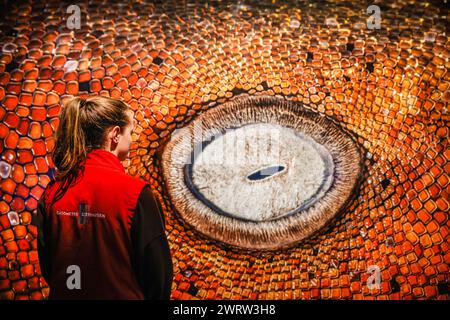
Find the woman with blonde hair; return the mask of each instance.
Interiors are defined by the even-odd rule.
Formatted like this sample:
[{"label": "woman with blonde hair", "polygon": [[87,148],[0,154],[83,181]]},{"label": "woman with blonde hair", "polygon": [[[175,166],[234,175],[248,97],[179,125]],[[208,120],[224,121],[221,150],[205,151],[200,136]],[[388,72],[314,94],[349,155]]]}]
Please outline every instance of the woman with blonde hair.
[{"label": "woman with blonde hair", "polygon": [[163,210],[146,182],[127,175],[121,162],[127,158],[131,147],[131,133],[134,127],[132,110],[122,101],[104,97],[90,97],[86,99],[76,97],[67,102],[61,112],[53,155],[56,171],[56,177],[47,187],[39,202],[33,222],[38,227],[38,251],[41,271],[50,288],[49,299],[169,299],[173,273],[171,257],[164,225]]}]

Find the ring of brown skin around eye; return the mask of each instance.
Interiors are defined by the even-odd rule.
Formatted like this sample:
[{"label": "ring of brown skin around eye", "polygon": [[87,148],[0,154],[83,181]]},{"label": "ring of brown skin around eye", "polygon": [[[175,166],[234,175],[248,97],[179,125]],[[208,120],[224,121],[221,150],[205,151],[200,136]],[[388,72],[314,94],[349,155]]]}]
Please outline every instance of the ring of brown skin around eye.
[{"label": "ring of brown skin around eye", "polygon": [[[307,109],[302,103],[272,96],[241,96],[209,110],[201,114],[188,125],[177,132],[165,147],[162,156],[162,168],[166,188],[175,209],[182,219],[202,234],[212,239],[220,241],[229,245],[252,250],[269,250],[289,247],[315,234],[336,217],[349,200],[359,180],[362,166],[361,150],[353,137],[331,119]],[[302,140],[296,140],[312,147],[306,150],[315,150],[323,161],[324,167],[321,185],[311,197],[296,207],[291,207],[285,212],[275,212],[270,218],[253,219],[241,213],[224,210],[228,199],[223,199],[220,205],[213,201],[197,186],[193,177],[193,169],[196,163],[196,155],[193,151],[200,146],[205,149],[205,140],[210,141],[212,136],[250,125],[260,125],[278,127],[288,130],[288,135]],[[283,145],[282,150],[296,150],[296,145]],[[289,196],[290,188],[286,187],[280,194]],[[257,206],[259,199],[246,199]],[[265,200],[277,202],[276,198],[270,200],[271,194]],[[235,197],[239,196],[239,190],[235,190]],[[248,207],[248,203],[243,203],[242,208]],[[273,179],[283,179],[281,175]],[[249,184],[254,182],[246,180]]]}]

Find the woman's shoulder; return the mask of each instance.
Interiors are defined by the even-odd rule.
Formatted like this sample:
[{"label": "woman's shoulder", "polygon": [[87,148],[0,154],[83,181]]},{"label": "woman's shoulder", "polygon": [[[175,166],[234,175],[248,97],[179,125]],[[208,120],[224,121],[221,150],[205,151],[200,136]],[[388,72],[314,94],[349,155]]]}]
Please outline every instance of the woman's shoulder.
[{"label": "woman's shoulder", "polygon": [[118,175],[118,182],[123,188],[127,188],[138,189],[140,190],[149,184],[142,178],[137,176],[133,176],[125,173],[121,173],[119,174]]}]

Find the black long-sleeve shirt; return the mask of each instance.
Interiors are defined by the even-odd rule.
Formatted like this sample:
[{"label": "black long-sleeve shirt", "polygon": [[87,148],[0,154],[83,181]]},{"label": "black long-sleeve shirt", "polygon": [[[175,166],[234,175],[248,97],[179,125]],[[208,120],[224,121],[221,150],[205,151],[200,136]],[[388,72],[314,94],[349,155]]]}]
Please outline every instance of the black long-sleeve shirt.
[{"label": "black long-sleeve shirt", "polygon": [[[165,221],[162,208],[147,184],[142,190],[139,196],[132,222],[130,233],[132,242],[133,252],[130,252],[133,267],[137,280],[141,287],[145,299],[168,300],[170,296],[173,274],[173,270],[170,250],[165,232]],[[38,228],[38,251],[41,273],[45,279],[49,279],[51,272],[50,256],[49,258],[51,244],[47,243],[45,235],[45,214],[43,200],[42,198],[38,204],[37,214],[33,218],[33,224]]]},{"label": "black long-sleeve shirt", "polygon": [[146,186],[143,189],[139,197],[131,229],[131,235],[134,251],[133,259],[133,264],[137,278],[143,290],[144,296],[148,299],[169,299],[170,295],[173,276],[173,270],[170,250],[165,232],[165,221],[162,209],[159,202],[155,198],[150,188]]}]

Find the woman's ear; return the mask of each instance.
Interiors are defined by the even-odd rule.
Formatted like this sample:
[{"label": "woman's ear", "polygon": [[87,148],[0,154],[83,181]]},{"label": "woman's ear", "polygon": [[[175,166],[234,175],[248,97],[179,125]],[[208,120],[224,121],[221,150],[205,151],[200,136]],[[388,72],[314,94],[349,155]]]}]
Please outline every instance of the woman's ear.
[{"label": "woman's ear", "polygon": [[118,126],[114,126],[110,131],[108,135],[108,138],[111,142],[111,144],[117,144],[119,141],[119,137],[121,133],[121,128]]}]

